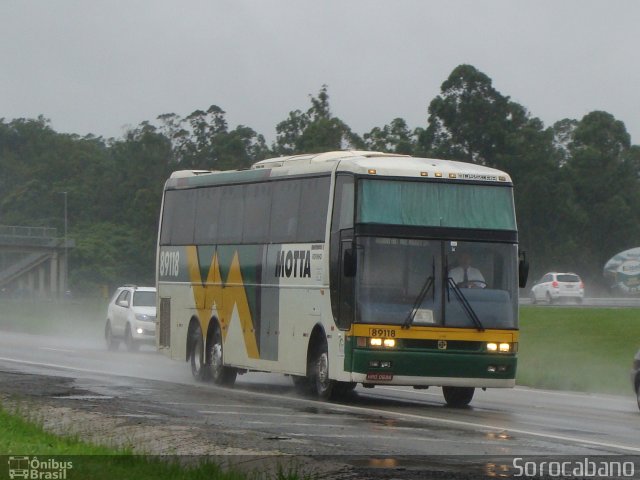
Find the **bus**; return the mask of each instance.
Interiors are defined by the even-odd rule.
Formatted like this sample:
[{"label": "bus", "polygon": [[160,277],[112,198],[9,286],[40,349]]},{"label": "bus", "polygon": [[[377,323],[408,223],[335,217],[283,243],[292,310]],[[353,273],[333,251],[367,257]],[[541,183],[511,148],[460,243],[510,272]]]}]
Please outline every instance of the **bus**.
[{"label": "bus", "polygon": [[[274,158],[257,162],[249,169],[233,171],[177,171],[167,180],[164,189],[158,237],[156,275],[158,321],[156,347],[171,358],[189,363],[194,377],[230,387],[238,374],[256,371],[290,375],[296,388],[325,400],[345,394],[359,384],[367,388],[386,384],[418,387],[441,386],[446,404],[457,407],[469,404],[476,388],[511,387],[515,385],[518,339],[518,286],[525,284],[528,267],[524,253],[519,253],[512,180],[506,173],[483,166],[452,161],[364,151],[341,151]],[[455,278],[454,271],[472,262],[475,278]]]}]

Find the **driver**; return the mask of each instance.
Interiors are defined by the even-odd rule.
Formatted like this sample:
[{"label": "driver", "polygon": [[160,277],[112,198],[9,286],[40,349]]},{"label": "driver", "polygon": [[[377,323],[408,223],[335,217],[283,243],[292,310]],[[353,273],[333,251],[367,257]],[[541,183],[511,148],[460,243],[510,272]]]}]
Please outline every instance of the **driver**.
[{"label": "driver", "polygon": [[466,252],[462,252],[459,256],[458,266],[449,271],[449,277],[453,279],[457,286],[463,288],[483,288],[486,286],[486,282],[481,272],[476,268],[471,266],[472,262],[472,257],[470,253]]}]

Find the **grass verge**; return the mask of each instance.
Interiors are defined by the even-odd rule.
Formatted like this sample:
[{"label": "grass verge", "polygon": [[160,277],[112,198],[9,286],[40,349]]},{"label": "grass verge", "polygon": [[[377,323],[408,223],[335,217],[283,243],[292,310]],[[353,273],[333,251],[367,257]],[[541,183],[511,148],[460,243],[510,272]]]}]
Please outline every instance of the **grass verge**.
[{"label": "grass verge", "polygon": [[640,347],[640,310],[633,308],[584,308],[537,306],[523,306],[520,310],[520,335],[517,383],[537,388],[618,394],[628,394],[632,392],[629,375],[634,354]]},{"label": "grass verge", "polygon": [[[86,443],[74,437],[57,436],[43,430],[38,424],[27,421],[16,414],[9,413],[0,406],[0,454],[17,457],[27,456],[31,459],[37,457],[40,462],[46,462],[49,458],[61,463],[71,462],[72,467],[66,471],[66,475],[52,478],[110,480],[116,479],[149,480],[175,479],[240,480],[247,480],[273,478],[280,480],[294,480],[300,477],[294,472],[287,472],[284,468],[272,475],[266,475],[258,472],[246,473],[232,470],[224,472],[216,463],[206,462],[189,465],[181,464],[176,461],[133,455],[129,451],[111,449]],[[0,478],[9,478],[9,463],[0,464]],[[60,469],[45,469],[40,472],[54,473]],[[2,476],[6,471],[7,477]]]},{"label": "grass verge", "polygon": [[105,325],[108,301],[99,299],[84,299],[77,301],[46,301],[2,299],[0,303],[0,330],[37,334],[52,334],[82,336],[102,334]]}]

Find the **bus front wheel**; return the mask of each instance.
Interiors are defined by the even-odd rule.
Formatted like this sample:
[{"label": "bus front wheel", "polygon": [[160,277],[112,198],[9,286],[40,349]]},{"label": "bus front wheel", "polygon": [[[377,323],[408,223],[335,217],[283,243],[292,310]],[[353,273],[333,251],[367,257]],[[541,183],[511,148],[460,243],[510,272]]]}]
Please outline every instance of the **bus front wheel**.
[{"label": "bus front wheel", "polygon": [[475,388],[471,387],[463,387],[443,386],[442,389],[443,393],[447,406],[455,408],[460,408],[468,406],[474,396]]},{"label": "bus front wheel", "polygon": [[327,344],[323,343],[316,351],[311,367],[311,375],[310,382],[314,389],[315,394],[321,399],[326,400],[330,399],[332,396],[335,382],[329,378],[329,361]]}]

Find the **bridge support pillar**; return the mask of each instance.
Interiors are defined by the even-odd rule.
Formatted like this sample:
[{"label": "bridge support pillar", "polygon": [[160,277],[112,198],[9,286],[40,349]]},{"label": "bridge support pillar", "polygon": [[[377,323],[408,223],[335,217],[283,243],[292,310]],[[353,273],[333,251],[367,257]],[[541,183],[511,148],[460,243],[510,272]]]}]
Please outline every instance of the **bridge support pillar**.
[{"label": "bridge support pillar", "polygon": [[45,266],[41,265],[38,269],[38,296],[41,298],[45,298],[46,296],[45,270]]},{"label": "bridge support pillar", "polygon": [[58,253],[53,253],[50,263],[50,289],[52,297],[55,298],[59,297],[58,278]]}]

